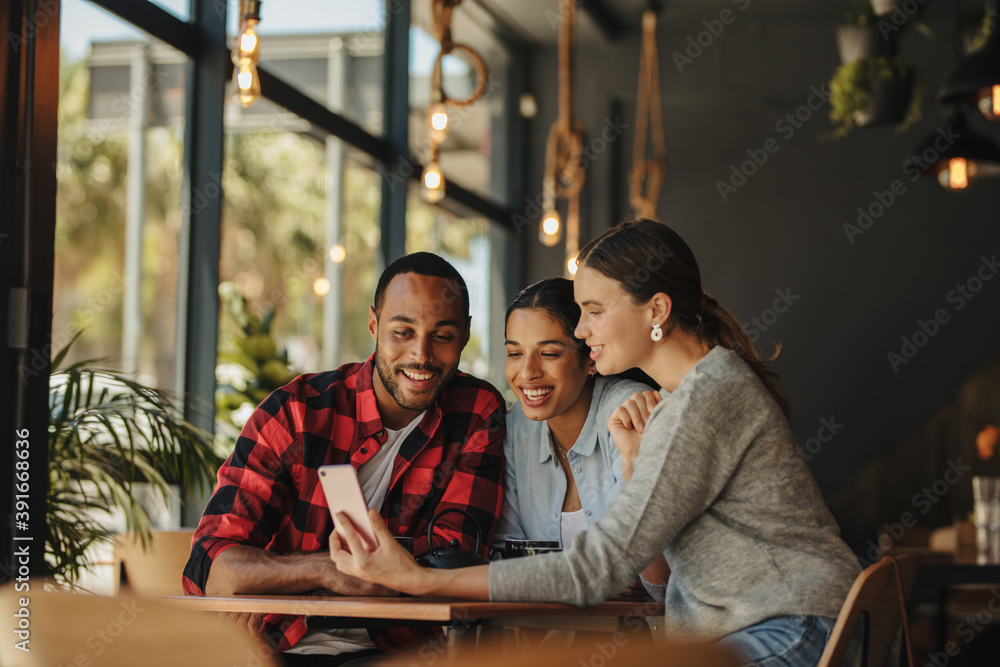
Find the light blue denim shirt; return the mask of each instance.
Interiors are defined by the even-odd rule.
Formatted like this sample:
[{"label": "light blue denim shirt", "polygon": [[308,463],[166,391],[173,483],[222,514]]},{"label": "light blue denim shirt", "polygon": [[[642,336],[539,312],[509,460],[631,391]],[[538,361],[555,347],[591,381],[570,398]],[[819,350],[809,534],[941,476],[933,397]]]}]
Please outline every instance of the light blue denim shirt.
[{"label": "light blue denim shirt", "polygon": [[[566,477],[552,449],[547,422],[527,419],[519,403],[515,403],[507,413],[507,429],[505,443],[506,469],[503,513],[495,534],[494,545],[502,547],[506,539],[523,539],[557,541],[561,543],[561,513],[567,486]],[[624,484],[620,455],[608,432],[607,422],[612,412],[634,394],[651,388],[643,384],[624,379],[597,377],[587,418],[579,437],[570,450],[568,456],[588,526],[598,521],[612,504]]]}]

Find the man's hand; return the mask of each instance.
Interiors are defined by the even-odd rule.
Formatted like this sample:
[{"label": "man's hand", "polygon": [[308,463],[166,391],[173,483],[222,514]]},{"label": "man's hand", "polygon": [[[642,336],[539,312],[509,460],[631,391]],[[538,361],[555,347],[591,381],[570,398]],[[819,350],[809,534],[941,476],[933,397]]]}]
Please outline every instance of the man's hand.
[{"label": "man's hand", "polygon": [[607,426],[613,441],[621,454],[623,471],[627,482],[631,477],[632,471],[632,465],[639,452],[641,435],[650,414],[657,404],[663,400],[661,395],[657,392],[651,390],[635,394],[613,412],[608,421]]}]

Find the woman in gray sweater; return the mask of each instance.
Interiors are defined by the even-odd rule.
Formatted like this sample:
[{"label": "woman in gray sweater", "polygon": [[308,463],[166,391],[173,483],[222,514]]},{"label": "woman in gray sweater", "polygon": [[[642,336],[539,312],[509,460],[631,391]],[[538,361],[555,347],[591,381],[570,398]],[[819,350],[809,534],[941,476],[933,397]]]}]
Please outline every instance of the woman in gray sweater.
[{"label": "woman in gray sweater", "polygon": [[578,605],[595,604],[618,592],[662,550],[672,571],[665,596],[665,625],[671,635],[721,641],[741,654],[745,665],[816,665],[842,603],[858,571],[858,562],[844,541],[797,446],[787,420],[785,397],[737,321],[702,289],[700,273],[692,251],[672,229],[650,220],[618,224],[581,250],[573,292],[583,311],[575,335],[587,342],[599,373],[609,375],[638,366],[664,388],[663,394],[639,393],[611,415],[608,426],[622,456],[627,485],[602,519],[576,538],[565,552],[459,570],[429,570],[418,567],[410,555],[397,546],[376,512],[370,513],[381,547],[368,553],[345,516],[336,516],[330,556],[342,571],[410,594],[469,597],[478,599],[560,601]]}]

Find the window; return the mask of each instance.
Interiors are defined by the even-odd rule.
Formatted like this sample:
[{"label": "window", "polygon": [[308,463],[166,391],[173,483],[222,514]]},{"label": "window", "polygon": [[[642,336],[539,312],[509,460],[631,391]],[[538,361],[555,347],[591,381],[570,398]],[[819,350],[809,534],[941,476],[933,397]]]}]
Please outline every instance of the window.
[{"label": "window", "polygon": [[[355,122],[372,134],[381,134],[383,125],[382,108],[384,54],[385,0],[357,0],[332,7],[328,0],[283,0],[262,3],[261,20],[256,29],[261,39],[261,65],[296,87],[310,97]],[[239,10],[237,0],[229,0],[229,35],[232,40],[238,32]],[[251,116],[269,115],[271,105],[258,102],[244,112]]]},{"label": "window", "polygon": [[[172,388],[174,374],[179,236],[185,102],[185,56],[98,9],[76,0],[64,1],[63,23],[72,22],[74,30],[61,30],[68,40],[63,46],[60,79],[56,253],[54,285],[53,353],[80,332],[67,361],[103,358],[108,366],[137,373],[146,384]],[[80,29],[81,24],[91,27],[90,33]]]},{"label": "window", "polygon": [[[508,123],[504,119],[504,86],[511,61],[507,50],[492,33],[480,24],[477,10],[464,6],[453,14],[453,37],[456,42],[471,45],[484,60],[488,73],[485,93],[478,101],[463,107],[449,106],[449,127],[447,137],[440,147],[440,166],[447,181],[456,183],[485,198],[503,202],[506,196],[501,185],[504,166],[502,145],[506,140]],[[427,9],[430,3],[414,4],[414,17],[410,35],[409,141],[411,150],[424,165],[429,160],[427,118],[432,67],[439,50]],[[442,60],[443,88],[449,97],[459,100],[468,99],[477,87],[477,71],[464,51],[457,51]]]}]

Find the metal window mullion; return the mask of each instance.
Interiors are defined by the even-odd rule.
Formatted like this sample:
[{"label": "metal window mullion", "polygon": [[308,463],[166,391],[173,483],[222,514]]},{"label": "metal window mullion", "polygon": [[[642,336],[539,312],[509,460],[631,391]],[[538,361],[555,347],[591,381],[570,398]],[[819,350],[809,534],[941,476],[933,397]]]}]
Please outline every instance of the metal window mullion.
[{"label": "metal window mullion", "polygon": [[[218,296],[224,148],[224,97],[230,69],[222,56],[226,49],[226,6],[212,0],[191,0],[191,23],[196,29],[197,45],[187,67],[188,74],[182,197],[182,217],[177,324],[177,383],[186,396],[185,417],[195,425],[214,433],[214,403],[218,329]],[[187,488],[182,516],[183,525],[196,525],[202,513],[205,498],[195,498]]]},{"label": "metal window mullion", "polygon": [[410,2],[390,2],[386,3],[384,85],[383,107],[384,139],[388,142],[391,153],[389,161],[380,166],[381,190],[380,224],[381,232],[381,253],[384,267],[405,253],[406,209],[409,170],[401,179],[398,172],[402,166],[412,169],[408,146],[409,78],[409,34],[411,18]]}]

